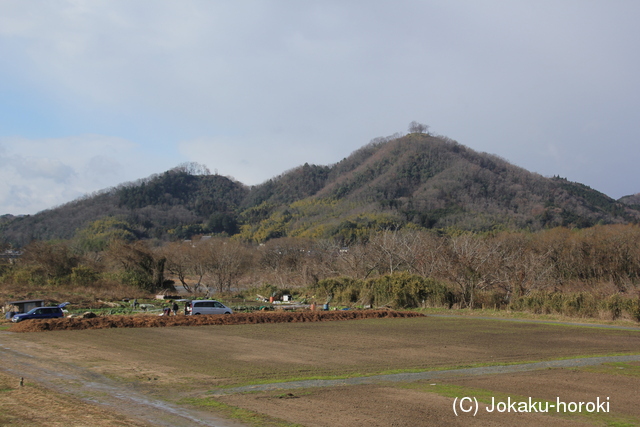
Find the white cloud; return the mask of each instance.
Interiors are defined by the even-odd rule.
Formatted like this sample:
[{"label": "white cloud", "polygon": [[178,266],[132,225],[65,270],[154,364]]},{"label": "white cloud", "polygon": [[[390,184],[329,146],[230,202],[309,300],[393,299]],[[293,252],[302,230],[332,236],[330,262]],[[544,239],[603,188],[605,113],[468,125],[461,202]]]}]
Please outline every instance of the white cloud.
[{"label": "white cloud", "polygon": [[253,135],[249,137],[257,142],[249,149],[241,143],[246,137],[213,137],[199,138],[181,142],[179,146],[182,154],[188,159],[207,165],[212,172],[217,172],[221,175],[230,176],[246,185],[254,185],[259,184],[288,170],[306,163],[327,164],[335,162],[341,159],[332,157],[332,153],[325,150],[321,144],[308,146],[289,141],[282,137],[263,135]]},{"label": "white cloud", "polygon": [[97,135],[81,135],[67,138],[33,139],[19,138],[0,138],[0,180],[8,184],[0,188],[0,203],[3,213],[29,214],[67,202],[83,195],[148,176],[158,171],[158,167],[170,168],[168,164],[159,162],[154,156],[140,151],[138,146],[124,139]]},{"label": "white cloud", "polygon": [[[305,162],[323,164],[335,162],[375,137],[405,130],[410,120],[418,120],[476,150],[495,153],[535,172],[566,175],[570,179],[592,179],[588,184],[615,196],[640,191],[633,178],[639,158],[637,120],[640,113],[640,52],[636,47],[640,32],[636,21],[640,5],[633,2],[601,2],[555,1],[517,2],[461,0],[456,2],[376,1],[369,2],[248,0],[244,2],[100,0],[4,0],[0,6],[0,139],[19,134],[26,141],[26,149],[2,155],[13,160],[13,178],[39,177],[74,194],[165,170],[185,160],[197,161],[253,185]],[[130,153],[143,167],[129,165],[121,153]],[[556,146],[556,160],[550,161],[547,146]],[[15,111],[15,104],[22,108],[14,120],[3,119]],[[594,163],[611,173],[592,174]],[[91,135],[87,133],[122,136],[122,140]],[[44,141],[54,141],[58,149],[51,151]],[[69,135],[79,135],[86,147]],[[618,154],[624,152],[623,168]]]},{"label": "white cloud", "polygon": [[57,184],[69,184],[76,175],[73,169],[69,166],[56,159],[37,157],[32,156],[24,157],[15,156],[13,160],[15,170],[22,179],[38,179],[38,178],[50,180]]}]

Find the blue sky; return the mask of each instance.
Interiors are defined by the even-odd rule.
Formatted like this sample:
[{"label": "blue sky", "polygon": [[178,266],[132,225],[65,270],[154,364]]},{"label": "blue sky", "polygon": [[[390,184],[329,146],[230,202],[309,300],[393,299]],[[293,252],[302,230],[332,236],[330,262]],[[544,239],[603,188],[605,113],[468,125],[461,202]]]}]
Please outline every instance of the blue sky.
[{"label": "blue sky", "polygon": [[32,214],[92,192],[165,171],[184,162],[195,161],[252,186],[305,162],[331,165],[374,138],[405,131],[413,119],[431,126],[431,131],[450,137],[475,150],[496,154],[515,164],[546,176],[559,175],[588,185],[615,198],[640,192],[637,169],[640,159],[640,48],[640,2],[625,0],[601,1],[488,1],[285,1],[45,0],[0,0],[0,181],[0,213]]}]

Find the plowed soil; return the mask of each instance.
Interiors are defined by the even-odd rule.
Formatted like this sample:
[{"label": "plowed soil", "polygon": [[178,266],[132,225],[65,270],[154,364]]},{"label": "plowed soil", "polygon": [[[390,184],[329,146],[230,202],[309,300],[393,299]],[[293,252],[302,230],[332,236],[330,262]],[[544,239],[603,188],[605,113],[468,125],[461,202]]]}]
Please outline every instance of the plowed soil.
[{"label": "plowed soil", "polygon": [[[317,314],[307,313],[255,313],[255,325],[152,328],[112,327],[106,329],[20,334],[0,331],[0,370],[10,374],[13,389],[20,377],[25,377],[25,389],[38,381],[48,388],[103,404],[117,398],[113,411],[131,419],[151,422],[139,413],[158,414],[158,407],[139,402],[141,395],[163,400],[192,416],[185,422],[160,424],[156,416],[152,425],[193,426],[196,410],[217,416],[217,402],[307,426],[346,426],[513,425],[640,425],[640,413],[637,406],[640,370],[634,362],[578,368],[579,372],[566,368],[474,376],[460,372],[454,377],[402,382],[384,381],[363,385],[349,385],[347,379],[377,375],[466,368],[470,366],[485,367],[548,360],[619,354],[640,354],[640,331],[632,330],[463,318],[425,317],[363,320],[356,322],[317,322],[273,323],[273,318]],[[455,416],[452,405],[456,396],[495,396],[503,400],[507,394],[521,400],[529,397],[552,400],[585,401],[610,397],[611,413],[588,416],[583,414],[489,413],[481,407],[481,414]],[[325,388],[282,389],[244,393],[233,392],[232,388],[320,378],[343,379],[346,383]],[[170,321],[204,321],[222,316],[147,317],[149,321],[168,322],[149,326],[168,326]],[[327,320],[326,315],[342,318],[350,312],[319,312],[318,320]],[[0,393],[0,406],[14,398]],[[382,318],[403,313],[381,312]],[[229,320],[250,315],[225,316]],[[219,422],[201,425],[226,425]]]},{"label": "plowed soil", "polygon": [[595,425],[582,420],[564,419],[543,414],[519,414],[513,413],[489,414],[481,410],[478,416],[454,416],[452,408],[452,398],[418,390],[405,389],[380,385],[368,385],[366,386],[338,387],[327,389],[313,389],[290,393],[269,392],[271,393],[228,396],[220,398],[224,402],[264,414],[286,414],[287,421],[306,427],[360,426],[377,427],[479,426],[503,427],[524,426],[585,427]]},{"label": "plowed soil", "polygon": [[89,319],[75,318],[68,318],[24,321],[11,325],[10,332],[36,332],[60,330],[103,329],[116,328],[139,328],[181,326],[232,325],[270,323],[289,323],[368,319],[391,318],[423,317],[423,314],[412,312],[399,312],[388,310],[344,310],[339,311],[276,312],[238,313],[230,315],[170,316],[106,316]]}]

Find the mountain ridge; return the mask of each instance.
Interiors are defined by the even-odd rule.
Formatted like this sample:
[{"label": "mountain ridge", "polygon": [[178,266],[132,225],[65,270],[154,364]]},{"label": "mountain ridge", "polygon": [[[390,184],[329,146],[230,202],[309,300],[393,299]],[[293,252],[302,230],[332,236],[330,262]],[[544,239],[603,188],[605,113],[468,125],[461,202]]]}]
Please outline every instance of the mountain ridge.
[{"label": "mountain ridge", "polygon": [[14,217],[5,215],[0,223],[0,239],[15,245],[23,245],[32,240],[69,239],[94,222],[109,217],[115,217],[129,224],[135,238],[185,239],[196,234],[225,233],[256,241],[285,236],[320,237],[337,237],[345,241],[356,239],[374,229],[409,226],[432,229],[456,228],[472,231],[488,231],[497,227],[536,230],[558,226],[585,227],[600,224],[640,222],[640,207],[633,198],[617,201],[585,185],[557,177],[547,178],[514,165],[496,155],[478,152],[446,137],[412,132],[407,135],[376,139],[335,164],[324,166],[306,163],[255,186],[249,187],[230,178],[208,174],[203,167],[179,167],[134,183],[126,183],[33,215]]}]

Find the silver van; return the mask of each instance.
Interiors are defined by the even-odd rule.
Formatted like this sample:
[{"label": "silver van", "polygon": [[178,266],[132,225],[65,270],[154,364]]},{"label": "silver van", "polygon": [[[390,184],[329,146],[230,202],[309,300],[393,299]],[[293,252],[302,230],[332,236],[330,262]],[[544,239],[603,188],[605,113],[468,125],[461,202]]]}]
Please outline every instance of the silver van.
[{"label": "silver van", "polygon": [[193,300],[188,307],[188,314],[193,315],[221,314],[231,314],[233,313],[232,309],[217,301],[213,300]]}]

